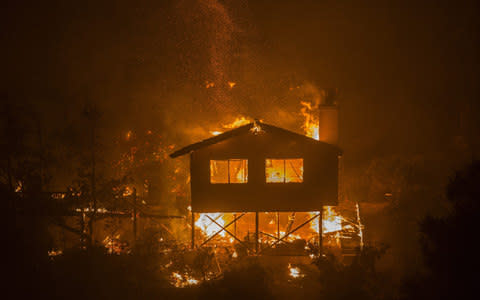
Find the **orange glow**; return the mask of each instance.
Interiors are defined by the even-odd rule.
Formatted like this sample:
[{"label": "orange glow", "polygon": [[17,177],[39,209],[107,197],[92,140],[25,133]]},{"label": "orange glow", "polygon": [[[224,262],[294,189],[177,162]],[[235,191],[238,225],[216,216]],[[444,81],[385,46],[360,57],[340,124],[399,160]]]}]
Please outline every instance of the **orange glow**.
[{"label": "orange glow", "polygon": [[266,175],[266,182],[273,183],[298,183],[303,182],[303,159],[266,159],[266,167],[265,171]]},{"label": "orange glow", "polygon": [[219,135],[223,133],[222,131],[210,131],[211,134],[215,136]]},{"label": "orange glow", "polygon": [[303,273],[302,275],[299,268],[297,267],[292,267],[291,264],[288,264],[289,276],[291,276],[293,278],[299,278],[304,277]]},{"label": "orange glow", "polygon": [[132,131],[128,131],[125,136],[125,138],[128,142],[131,138],[132,136]]},{"label": "orange glow", "polygon": [[254,121],[250,119],[243,116],[239,116],[241,117],[237,117],[233,122],[226,124],[222,125],[222,127],[228,129],[232,129],[245,125],[249,124],[253,122]]},{"label": "orange glow", "polygon": [[183,274],[183,275],[177,272],[173,272],[171,275],[171,281],[174,286],[178,288],[182,288],[190,286],[199,284],[200,282],[199,280],[195,279],[187,274]]},{"label": "orange glow", "polygon": [[304,122],[302,126],[304,130],[306,136],[319,140],[319,130],[318,107],[318,103],[314,104],[310,102],[301,101],[302,108],[301,109],[301,113],[304,118]]},{"label": "orange glow", "polygon": [[227,160],[210,160],[210,181],[212,184],[231,183],[247,183],[248,179],[248,161],[245,159],[231,159]]},{"label": "orange glow", "polygon": [[[223,218],[223,213],[201,213],[199,217],[195,222],[195,226],[201,230],[205,235],[210,236],[212,235],[221,229],[220,227],[209,219],[208,216],[214,220],[220,225],[223,226],[225,225],[225,221]],[[223,237],[225,237],[225,230],[218,234]]]}]

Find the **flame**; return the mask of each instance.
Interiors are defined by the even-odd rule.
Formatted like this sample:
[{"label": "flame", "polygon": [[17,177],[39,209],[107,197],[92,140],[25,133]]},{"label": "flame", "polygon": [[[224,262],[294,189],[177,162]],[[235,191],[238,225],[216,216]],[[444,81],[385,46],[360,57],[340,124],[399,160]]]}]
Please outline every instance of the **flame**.
[{"label": "flame", "polygon": [[122,194],[123,197],[131,196],[133,194],[133,190],[130,186],[126,186]]},{"label": "flame", "polygon": [[200,281],[192,277],[187,274],[181,275],[181,274],[177,272],[173,272],[171,275],[171,281],[174,286],[178,288],[183,288],[189,286],[196,285],[200,283]]},{"label": "flame", "polygon": [[231,129],[239,127],[245,125],[249,124],[254,121],[250,119],[243,116],[239,116],[241,117],[237,117],[233,122],[227,124],[223,124],[222,127],[227,129]]},{"label": "flame", "polygon": [[[332,206],[324,206],[323,216],[322,227],[323,234],[328,233],[335,232],[343,230],[342,223],[342,217],[336,212]],[[311,228],[318,232],[318,226],[319,218],[315,218],[311,223]],[[311,217],[316,215],[320,212],[317,211],[309,213]]]},{"label": "flame", "polygon": [[219,135],[223,133],[222,131],[210,131],[211,134],[215,136]]},{"label": "flame", "polygon": [[15,187],[15,193],[19,193],[22,192],[23,188],[23,183],[20,181],[18,181]]},{"label": "flame", "polygon": [[235,82],[228,82],[228,86],[232,89],[236,84]]},{"label": "flame", "polygon": [[299,278],[304,277],[303,273],[302,275],[299,268],[297,267],[292,267],[290,263],[288,264],[289,276],[291,276],[293,278]]},{"label": "flame", "polygon": [[47,253],[49,257],[54,257],[60,255],[64,254],[63,253],[63,251],[59,249],[52,249],[47,252]]},{"label": "flame", "polygon": [[318,107],[318,103],[312,104],[311,102],[301,101],[302,106],[301,111],[302,116],[305,118],[304,123],[302,126],[306,135],[319,141],[319,126],[318,111],[317,113]]},{"label": "flame", "polygon": [[326,206],[324,212],[322,226],[323,224],[323,233],[326,233],[338,231],[342,231],[342,217],[336,213],[336,212],[332,206]]},{"label": "flame", "polygon": [[109,254],[120,254],[125,251],[124,250],[124,246],[126,246],[119,240],[120,238],[120,234],[118,234],[114,236],[108,236],[103,240],[103,244],[104,246],[107,250]]},{"label": "flame", "polygon": [[[253,121],[252,119],[244,116],[239,116],[233,121],[229,123],[223,124],[221,125],[222,129],[232,129],[245,125],[252,123]],[[215,136],[222,134],[225,131],[221,130],[213,130],[215,131],[210,131],[210,135],[211,134]]]},{"label": "flame", "polygon": [[[211,221],[207,216],[208,216],[214,220],[223,227],[225,225],[224,214],[220,213],[200,213],[200,216],[195,223],[196,228],[200,228],[205,235],[210,236],[214,234],[221,229],[218,225]],[[225,237],[225,231],[223,231],[219,233],[220,236]]]}]

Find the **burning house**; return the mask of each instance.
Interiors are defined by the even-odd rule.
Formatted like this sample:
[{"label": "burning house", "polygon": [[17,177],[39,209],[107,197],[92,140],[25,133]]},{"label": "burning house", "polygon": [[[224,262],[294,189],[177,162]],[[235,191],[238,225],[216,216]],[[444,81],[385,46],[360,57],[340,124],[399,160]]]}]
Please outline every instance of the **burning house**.
[{"label": "burning house", "polygon": [[[325,231],[324,207],[337,206],[339,197],[339,169],[342,152],[336,144],[338,136],[337,131],[337,108],[334,104],[321,106],[319,116],[321,120],[316,122],[316,131],[310,136],[303,135],[256,120],[250,123],[180,149],[170,155],[173,159],[189,153],[190,157],[192,229],[192,248],[195,244],[195,226],[199,226],[196,214],[206,217],[207,221],[216,225],[215,230],[211,231],[209,240],[215,235],[228,233],[233,239],[241,243],[243,242],[237,235],[237,221],[247,213],[255,213],[255,226],[254,241],[257,254],[262,240],[261,235],[273,239],[269,246],[274,246],[294,235],[296,231],[308,224],[316,224],[318,249],[322,250],[322,235]],[[259,230],[259,213],[277,215],[276,220],[271,220],[270,225],[277,223],[277,233],[270,233]],[[292,228],[296,213],[304,213],[309,217],[299,226]],[[291,213],[288,218],[288,225],[281,232],[279,213]],[[219,216],[226,213],[234,214],[228,224]],[[233,233],[226,228],[232,224],[234,228]],[[334,222],[342,223],[335,218]]]}]

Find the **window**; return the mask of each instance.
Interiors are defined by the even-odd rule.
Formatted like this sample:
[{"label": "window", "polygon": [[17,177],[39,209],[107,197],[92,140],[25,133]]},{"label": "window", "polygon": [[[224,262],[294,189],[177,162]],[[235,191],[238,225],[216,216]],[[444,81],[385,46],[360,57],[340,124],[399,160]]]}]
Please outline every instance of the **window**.
[{"label": "window", "polygon": [[296,183],[303,182],[303,159],[266,159],[266,167],[265,171],[267,183]]},{"label": "window", "polygon": [[214,184],[231,183],[248,183],[248,160],[244,159],[229,159],[227,160],[210,160],[210,183]]}]

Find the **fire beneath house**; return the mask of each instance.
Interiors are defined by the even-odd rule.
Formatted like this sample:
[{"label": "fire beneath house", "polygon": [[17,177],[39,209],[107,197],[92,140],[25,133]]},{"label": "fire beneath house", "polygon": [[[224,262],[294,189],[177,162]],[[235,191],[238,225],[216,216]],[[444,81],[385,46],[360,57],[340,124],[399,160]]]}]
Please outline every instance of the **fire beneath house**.
[{"label": "fire beneath house", "polygon": [[[359,206],[355,199],[347,198],[343,191],[336,206],[324,204],[322,210],[289,211],[284,209],[277,211],[229,211],[192,212],[188,190],[191,180],[187,174],[187,165],[179,161],[168,160],[168,155],[175,146],[170,144],[158,146],[155,140],[149,140],[156,135],[148,130],[145,144],[156,146],[151,152],[138,147],[134,148],[126,154],[118,165],[119,171],[126,166],[133,165],[140,154],[147,153],[141,160],[149,162],[170,163],[172,172],[166,180],[172,183],[165,190],[180,207],[167,212],[162,205],[150,204],[151,199],[162,198],[154,195],[147,180],[141,184],[128,184],[115,191],[115,198],[109,203],[104,203],[95,209],[90,205],[76,207],[62,228],[73,227],[73,219],[80,218],[81,229],[76,232],[80,237],[81,245],[85,245],[90,232],[88,224],[95,214],[94,238],[105,247],[109,254],[123,254],[132,252],[133,246],[140,240],[147,240],[149,230],[155,233],[152,237],[160,247],[160,252],[165,255],[164,269],[169,274],[173,285],[180,288],[196,285],[205,280],[216,278],[229,260],[238,260],[251,254],[256,255],[301,256],[307,259],[317,258],[320,252],[319,245],[323,246],[325,252],[331,252],[339,256],[354,255],[356,250],[363,246],[363,228]],[[269,184],[295,184],[302,183],[307,173],[305,166],[306,160],[301,157],[273,157],[265,160],[265,181]],[[249,172],[255,166],[249,161],[237,157],[233,159],[227,158],[210,160],[207,166],[212,184],[226,184],[241,185],[251,180]],[[201,252],[203,247],[214,253],[216,263],[207,274],[199,274],[190,269],[178,268],[174,258],[174,251],[185,253]],[[301,102],[301,114],[304,118],[302,126],[303,134],[315,140],[321,140],[321,131],[319,130],[318,103]],[[249,130],[254,134],[260,134],[263,130],[261,122],[242,116],[227,124],[212,128],[210,134],[214,137],[248,124],[253,124]],[[60,202],[71,197],[76,204],[83,197],[80,192],[73,191],[51,195]],[[289,276],[295,279],[303,276],[300,269],[292,263],[287,269]],[[51,259],[62,254],[62,249],[67,249],[69,245],[52,249],[49,253]],[[128,142],[137,139],[140,134],[129,131],[124,138]],[[190,251],[189,231],[195,235],[195,251]],[[288,201],[296,202],[295,196]],[[125,207],[118,205],[125,202]],[[188,227],[185,231],[185,220]],[[191,224],[195,225],[191,231]]]},{"label": "fire beneath house", "polygon": [[[363,227],[360,216],[359,206],[357,202],[342,198],[338,206],[324,206],[321,216],[319,211],[301,212],[258,212],[258,223],[260,248],[270,247],[275,248],[294,249],[294,251],[285,250],[284,254],[301,252],[307,254],[317,253],[319,243],[331,252],[346,255],[355,253],[355,249],[363,247]],[[215,213],[199,213],[194,216],[195,236],[203,238],[197,242],[195,246],[216,245],[232,245],[238,242],[244,242],[248,245],[254,243],[256,230],[255,225],[255,213],[227,213],[217,212]],[[265,172],[266,182],[277,183],[303,182],[303,159],[267,159]],[[210,170],[213,175],[211,183],[242,183],[247,180],[248,166],[246,161],[238,160],[210,161]],[[319,141],[320,135],[318,113],[319,103],[301,101],[301,115],[305,118],[302,127],[305,135]],[[228,130],[254,122],[252,119],[242,116],[230,123],[222,126],[223,129]],[[220,129],[209,132],[215,136],[224,133]],[[285,247],[286,243],[293,246]],[[322,226],[318,226],[321,219]]]}]

